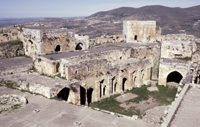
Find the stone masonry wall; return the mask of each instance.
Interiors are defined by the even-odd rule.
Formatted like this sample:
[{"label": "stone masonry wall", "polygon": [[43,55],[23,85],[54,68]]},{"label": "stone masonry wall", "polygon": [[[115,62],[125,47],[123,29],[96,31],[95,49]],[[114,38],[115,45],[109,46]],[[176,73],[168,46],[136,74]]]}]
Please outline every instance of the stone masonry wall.
[{"label": "stone masonry wall", "polygon": [[123,24],[123,35],[126,40],[127,43],[139,42],[139,43],[143,42],[142,43],[152,42],[156,41],[156,21],[124,21]]},{"label": "stone masonry wall", "polygon": [[0,43],[0,59],[4,58],[8,58],[18,56],[24,55],[25,54],[23,46],[23,42],[17,40],[17,41],[8,42],[2,43]]}]

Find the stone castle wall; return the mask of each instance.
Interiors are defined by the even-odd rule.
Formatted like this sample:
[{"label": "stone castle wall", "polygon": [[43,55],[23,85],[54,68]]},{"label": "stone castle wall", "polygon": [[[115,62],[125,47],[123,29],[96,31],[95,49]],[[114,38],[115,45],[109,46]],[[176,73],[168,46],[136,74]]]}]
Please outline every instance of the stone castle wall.
[{"label": "stone castle wall", "polygon": [[0,28],[0,43],[5,42],[16,40],[20,39],[18,37],[18,30],[15,28]]},{"label": "stone castle wall", "polygon": [[8,42],[0,43],[0,59],[4,58],[8,58],[18,56],[24,55],[25,54],[23,46],[23,42],[19,41],[11,41],[13,42]]},{"label": "stone castle wall", "polygon": [[37,55],[39,54],[54,53],[58,51],[73,50],[75,50],[75,39],[69,35],[65,29],[55,29],[39,28],[23,28],[21,33],[20,34],[20,39],[24,42],[25,54],[29,56]]},{"label": "stone castle wall", "polygon": [[193,52],[197,50],[197,47],[195,42],[187,41],[172,40],[170,41],[164,41],[162,42],[161,53],[161,58],[178,58],[191,57]]},{"label": "stone castle wall", "polygon": [[156,21],[124,21],[123,24],[123,35],[126,40],[127,43],[131,43],[136,42],[140,43],[155,42],[156,40]]}]

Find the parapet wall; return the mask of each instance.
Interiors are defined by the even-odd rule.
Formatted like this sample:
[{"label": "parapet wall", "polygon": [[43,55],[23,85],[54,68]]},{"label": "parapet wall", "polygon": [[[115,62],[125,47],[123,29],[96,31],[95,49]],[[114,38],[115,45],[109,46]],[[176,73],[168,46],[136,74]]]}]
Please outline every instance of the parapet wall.
[{"label": "parapet wall", "polygon": [[16,40],[20,39],[18,37],[18,30],[14,28],[9,27],[7,28],[0,28],[0,43],[5,42]]},{"label": "parapet wall", "polygon": [[193,52],[197,50],[197,47],[195,42],[187,41],[173,40],[169,41],[171,40],[167,41],[163,41],[162,43],[161,50],[161,58],[178,58],[191,57]]}]

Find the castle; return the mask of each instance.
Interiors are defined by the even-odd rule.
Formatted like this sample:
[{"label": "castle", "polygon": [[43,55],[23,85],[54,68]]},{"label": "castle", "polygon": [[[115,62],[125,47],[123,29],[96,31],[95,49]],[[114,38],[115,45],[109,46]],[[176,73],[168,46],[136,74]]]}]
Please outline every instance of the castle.
[{"label": "castle", "polygon": [[[123,93],[124,91],[150,84],[152,80],[158,80],[158,85],[165,85],[169,82],[186,83],[199,83],[199,67],[198,60],[199,52],[196,43],[199,40],[193,36],[189,35],[160,35],[160,29],[156,29],[156,21],[123,21],[123,36],[103,36],[96,39],[89,39],[89,37],[85,35],[77,34],[73,31],[69,31],[68,29],[58,29],[42,27],[18,27],[18,33],[17,35],[23,43],[24,51],[25,55],[32,57],[34,69],[44,77],[34,73],[24,73],[19,76],[28,78],[20,83],[20,89],[24,89],[32,92],[41,94],[48,98],[52,98],[56,96],[61,97],[65,100],[75,104],[88,105],[89,103],[97,101],[117,93]],[[7,69],[1,69],[1,75],[6,75],[11,73],[15,74],[16,69],[5,70]],[[187,57],[193,59],[189,62],[177,59]],[[17,81],[17,76],[12,79]],[[9,78],[9,76],[4,76],[4,78]],[[1,36],[5,36],[4,32]],[[48,84],[44,82],[48,80]]]}]

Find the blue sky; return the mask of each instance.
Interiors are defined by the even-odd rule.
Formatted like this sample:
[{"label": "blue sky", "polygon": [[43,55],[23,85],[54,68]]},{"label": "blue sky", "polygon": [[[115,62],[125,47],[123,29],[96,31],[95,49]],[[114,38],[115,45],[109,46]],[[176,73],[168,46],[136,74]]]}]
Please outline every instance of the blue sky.
[{"label": "blue sky", "polygon": [[36,17],[69,17],[84,16],[88,16],[97,12],[110,10],[121,7],[134,7],[136,8],[149,5],[161,5],[171,7],[179,7],[183,8],[200,5],[200,4],[199,0],[0,0],[0,18],[15,18]]}]

